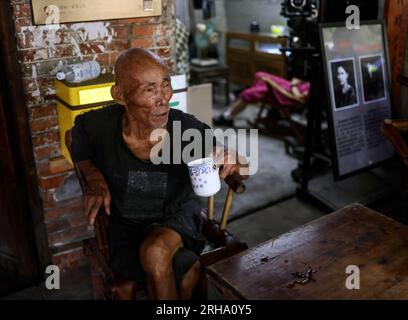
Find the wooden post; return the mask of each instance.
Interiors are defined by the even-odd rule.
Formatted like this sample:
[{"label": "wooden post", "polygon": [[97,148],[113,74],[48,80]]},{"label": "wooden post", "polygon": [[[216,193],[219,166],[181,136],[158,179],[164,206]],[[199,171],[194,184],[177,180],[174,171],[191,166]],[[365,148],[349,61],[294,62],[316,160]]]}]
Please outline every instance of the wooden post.
[{"label": "wooden post", "polygon": [[214,221],[214,196],[210,196],[208,199],[208,207],[207,216],[208,220],[212,221],[213,219]]},{"label": "wooden post", "polygon": [[230,189],[229,188],[225,203],[222,215],[220,226],[220,230],[225,230],[227,223],[228,218],[232,203],[234,192]]}]

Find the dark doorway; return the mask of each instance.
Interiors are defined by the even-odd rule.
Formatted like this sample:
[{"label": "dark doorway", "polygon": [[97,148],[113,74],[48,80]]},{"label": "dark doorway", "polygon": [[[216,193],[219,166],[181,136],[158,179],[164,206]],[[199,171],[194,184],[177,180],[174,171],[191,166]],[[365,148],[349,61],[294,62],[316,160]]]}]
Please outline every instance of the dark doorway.
[{"label": "dark doorway", "polygon": [[14,27],[11,6],[9,1],[0,1],[0,146],[0,297],[35,284],[42,280],[46,264],[49,260],[49,255],[42,209],[37,184],[36,174],[25,106],[20,69],[17,58]]}]

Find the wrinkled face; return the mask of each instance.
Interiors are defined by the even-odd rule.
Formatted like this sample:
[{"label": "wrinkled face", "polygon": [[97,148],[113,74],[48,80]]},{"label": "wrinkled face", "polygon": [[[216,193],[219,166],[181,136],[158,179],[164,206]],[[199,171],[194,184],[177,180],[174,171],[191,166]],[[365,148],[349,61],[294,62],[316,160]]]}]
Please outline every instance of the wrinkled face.
[{"label": "wrinkled face", "polygon": [[342,86],[346,84],[347,84],[348,76],[347,72],[345,70],[341,65],[337,70],[337,78]]},{"label": "wrinkled face", "polygon": [[126,83],[123,89],[123,95],[129,112],[132,117],[145,126],[154,129],[163,128],[167,125],[169,110],[169,102],[173,94],[169,72],[163,65],[156,64],[150,64],[142,71],[135,68],[129,71],[130,79],[125,79]]}]

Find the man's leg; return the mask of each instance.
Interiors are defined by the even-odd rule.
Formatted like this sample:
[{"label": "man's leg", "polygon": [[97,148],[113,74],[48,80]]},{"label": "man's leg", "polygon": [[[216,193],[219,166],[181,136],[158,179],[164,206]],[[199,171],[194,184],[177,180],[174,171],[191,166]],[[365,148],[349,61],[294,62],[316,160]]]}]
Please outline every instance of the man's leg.
[{"label": "man's leg", "polygon": [[202,270],[201,269],[201,265],[199,261],[197,261],[189,270],[185,275],[181,283],[180,290],[180,298],[184,300],[187,300],[191,298],[193,290],[200,278]]},{"label": "man's leg", "polygon": [[140,262],[147,275],[148,289],[152,299],[178,299],[179,297],[176,287],[175,278],[172,265],[172,261],[175,254],[179,248],[183,247],[183,242],[181,236],[174,230],[166,228],[158,228],[149,232],[141,244],[139,252]]}]

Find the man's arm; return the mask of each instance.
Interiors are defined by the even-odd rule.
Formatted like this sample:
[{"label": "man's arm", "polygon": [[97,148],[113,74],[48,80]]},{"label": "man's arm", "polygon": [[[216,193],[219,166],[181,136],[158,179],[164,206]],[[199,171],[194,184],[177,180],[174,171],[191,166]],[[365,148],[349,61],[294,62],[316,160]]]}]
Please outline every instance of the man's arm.
[{"label": "man's arm", "polygon": [[69,144],[70,153],[74,162],[78,169],[82,179],[84,192],[82,200],[84,211],[91,225],[93,224],[100,208],[104,203],[105,210],[108,215],[110,214],[110,201],[111,199],[108,186],[101,172],[96,167],[92,161],[92,150],[90,140],[85,127],[83,114],[76,117],[74,126],[70,132],[70,136],[66,136],[67,145]]},{"label": "man's arm", "polygon": [[105,211],[110,216],[110,206],[111,198],[108,186],[105,179],[101,173],[94,165],[91,160],[83,160],[76,163],[83,177],[85,184],[84,189],[84,193],[82,197],[82,201],[85,214],[88,218],[90,225],[94,224],[97,215],[103,203]]}]

